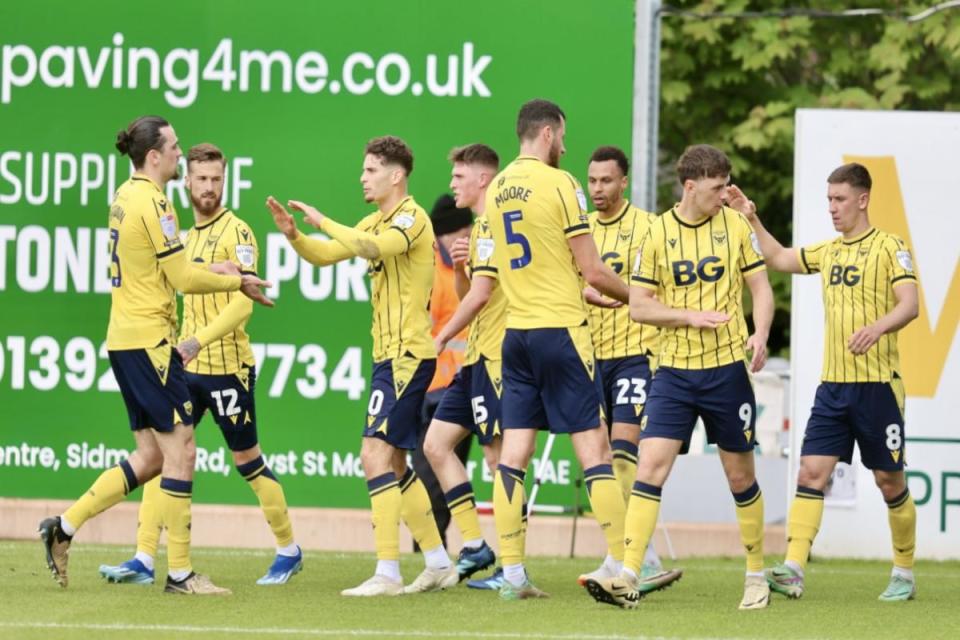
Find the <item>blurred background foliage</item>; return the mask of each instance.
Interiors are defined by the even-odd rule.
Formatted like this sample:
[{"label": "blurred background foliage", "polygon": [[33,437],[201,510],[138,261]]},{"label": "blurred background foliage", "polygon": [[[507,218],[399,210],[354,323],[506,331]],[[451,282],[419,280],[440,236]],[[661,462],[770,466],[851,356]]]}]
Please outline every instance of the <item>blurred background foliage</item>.
[{"label": "blurred background foliage", "polygon": [[[780,0],[714,0],[694,1],[674,0],[664,3],[662,22],[658,210],[665,210],[679,199],[673,164],[688,144],[711,143],[727,152],[734,166],[732,179],[754,200],[768,229],[786,245],[792,239],[794,112],[796,108],[819,108],[953,111],[960,109],[960,8],[949,9],[914,24],[895,17],[729,17],[705,19],[670,13],[671,9],[701,13],[775,12],[808,9],[835,11],[874,7],[911,16],[930,7],[932,3],[867,1],[799,3]],[[790,276],[770,273],[778,307],[769,342],[771,354],[788,356],[790,313]],[[824,182],[832,167],[823,167]],[[823,215],[827,215],[825,191]]]}]

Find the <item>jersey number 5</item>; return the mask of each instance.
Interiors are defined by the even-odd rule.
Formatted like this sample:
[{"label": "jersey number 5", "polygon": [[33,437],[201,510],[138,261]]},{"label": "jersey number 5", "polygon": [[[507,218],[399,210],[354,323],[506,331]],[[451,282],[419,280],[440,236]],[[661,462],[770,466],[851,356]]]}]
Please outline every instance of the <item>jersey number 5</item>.
[{"label": "jersey number 5", "polygon": [[531,261],[532,257],[531,248],[528,240],[523,234],[516,232],[513,228],[513,223],[522,220],[522,211],[518,210],[503,212],[506,239],[508,244],[515,244],[519,245],[522,251],[522,255],[516,258],[511,258],[510,263],[511,269],[519,269],[528,265]]}]

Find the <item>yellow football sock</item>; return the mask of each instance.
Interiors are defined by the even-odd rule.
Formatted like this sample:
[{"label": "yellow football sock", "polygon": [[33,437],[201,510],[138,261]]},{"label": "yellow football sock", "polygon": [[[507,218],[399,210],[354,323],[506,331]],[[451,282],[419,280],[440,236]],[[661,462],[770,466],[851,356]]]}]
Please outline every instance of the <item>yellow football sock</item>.
[{"label": "yellow football sock", "polygon": [[611,444],[612,452],[612,465],[614,474],[621,488],[625,505],[629,500],[633,484],[636,479],[638,445],[626,440],[613,440]]},{"label": "yellow football sock", "polygon": [[746,566],[748,572],[754,573],[763,571],[764,506],[762,493],[756,481],[746,491],[739,493],[734,493],[736,504],[736,515],[739,526],[741,540],[746,552]]},{"label": "yellow football sock", "polygon": [[137,551],[144,553],[154,558],[157,557],[160,536],[163,526],[159,505],[161,501],[160,477],[158,476],[144,484],[142,497],[138,515],[137,540]]},{"label": "yellow football sock", "polygon": [[891,531],[894,555],[894,566],[911,570],[914,563],[914,557],[916,542],[916,509],[914,501],[907,488],[901,494],[892,500],[887,502],[888,510],[888,519]]},{"label": "yellow football sock", "polygon": [[624,568],[631,570],[635,575],[639,576],[648,544],[654,533],[658,518],[661,498],[662,488],[635,480],[625,517]]},{"label": "yellow football sock", "polygon": [[805,487],[798,486],[795,496],[790,508],[788,518],[788,543],[786,559],[805,569],[813,542],[821,524],[824,506],[824,495],[822,491]]},{"label": "yellow football sock", "polygon": [[501,560],[504,565],[514,565],[523,563],[525,548],[525,537],[526,527],[524,523],[525,516],[524,471],[511,468],[500,464],[495,474],[493,497],[495,522],[500,544]]},{"label": "yellow football sock", "polygon": [[424,484],[411,468],[407,469],[399,485],[402,499],[401,516],[421,550],[432,550],[442,546],[442,540],[433,513],[432,505]]},{"label": "yellow football sock", "polygon": [[263,513],[275,537],[277,547],[285,547],[291,545],[294,540],[292,525],[289,516],[283,488],[261,456],[254,460],[238,466],[237,470],[247,481],[257,497]]},{"label": "yellow football sock", "polygon": [[157,507],[167,533],[168,569],[170,573],[193,570],[190,559],[191,522],[192,481],[174,479],[162,477],[160,483],[160,490],[157,502]]},{"label": "yellow football sock", "polygon": [[399,561],[399,530],[401,515],[401,508],[402,497],[394,472],[389,472],[367,481],[368,492],[370,496],[376,553],[378,560]]},{"label": "yellow football sock", "polygon": [[452,517],[457,525],[464,541],[474,540],[483,538],[480,527],[473,489],[470,482],[464,482],[445,493],[445,500]]},{"label": "yellow football sock", "polygon": [[608,554],[618,561],[623,561],[624,549],[625,506],[620,484],[618,483],[611,465],[602,464],[590,468],[584,471],[584,478],[592,511],[603,532],[608,545]]},{"label": "yellow football sock", "polygon": [[63,513],[63,517],[67,520],[74,529],[79,529],[86,521],[121,501],[124,497],[138,486],[138,481],[128,461],[124,459],[116,466],[102,472],[90,488]]}]

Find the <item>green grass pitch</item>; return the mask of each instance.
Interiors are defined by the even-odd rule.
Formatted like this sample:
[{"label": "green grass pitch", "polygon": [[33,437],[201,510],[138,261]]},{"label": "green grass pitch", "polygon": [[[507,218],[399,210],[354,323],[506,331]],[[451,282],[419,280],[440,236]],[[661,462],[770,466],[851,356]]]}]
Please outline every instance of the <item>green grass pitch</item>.
[{"label": "green grass pitch", "polygon": [[[132,547],[76,544],[71,553],[69,590],[58,587],[48,575],[40,542],[0,541],[0,638],[40,640],[166,638],[216,640],[252,638],[436,638],[618,640],[626,638],[797,639],[960,638],[960,562],[918,562],[917,569],[919,596],[914,602],[881,604],[876,599],[889,578],[889,563],[825,559],[809,566],[806,595],[797,602],[775,595],[767,611],[743,612],[736,610],[742,591],[743,559],[723,558],[686,560],[678,564],[685,569],[685,577],[669,590],[647,597],[634,612],[597,604],[575,583],[578,573],[595,568],[594,560],[533,558],[528,566],[536,584],[553,595],[549,600],[501,602],[495,593],[470,590],[463,586],[444,592],[392,598],[354,599],[339,596],[339,590],[367,579],[374,565],[373,554],[305,553],[305,569],[286,586],[258,587],[254,583],[272,560],[272,551],[194,549],[194,567],[235,592],[231,597],[191,597],[163,594],[161,586],[109,585],[96,574],[100,563],[119,563],[132,555]],[[407,582],[423,567],[421,558],[407,554],[401,563]]]}]

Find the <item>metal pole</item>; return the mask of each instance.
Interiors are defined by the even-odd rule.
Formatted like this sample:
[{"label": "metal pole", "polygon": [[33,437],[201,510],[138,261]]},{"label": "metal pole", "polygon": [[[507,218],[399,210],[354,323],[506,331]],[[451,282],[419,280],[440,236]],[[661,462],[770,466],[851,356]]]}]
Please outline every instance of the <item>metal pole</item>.
[{"label": "metal pole", "polygon": [[656,193],[657,188],[659,96],[660,68],[660,22],[661,0],[637,0],[635,12],[633,127],[632,147],[633,169],[631,192],[631,200],[639,206],[650,211],[657,211]]}]

